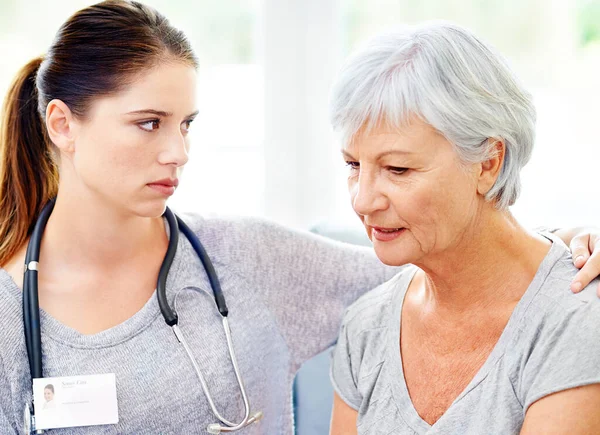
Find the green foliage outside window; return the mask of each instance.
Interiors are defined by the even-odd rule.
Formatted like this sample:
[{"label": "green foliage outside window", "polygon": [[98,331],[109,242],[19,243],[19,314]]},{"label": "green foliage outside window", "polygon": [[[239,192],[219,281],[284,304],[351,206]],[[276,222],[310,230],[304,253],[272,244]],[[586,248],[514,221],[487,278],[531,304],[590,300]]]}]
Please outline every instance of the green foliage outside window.
[{"label": "green foliage outside window", "polygon": [[577,27],[579,31],[580,41],[581,45],[584,46],[594,42],[600,42],[600,0],[588,0],[586,1],[580,1],[578,6],[577,23]]}]

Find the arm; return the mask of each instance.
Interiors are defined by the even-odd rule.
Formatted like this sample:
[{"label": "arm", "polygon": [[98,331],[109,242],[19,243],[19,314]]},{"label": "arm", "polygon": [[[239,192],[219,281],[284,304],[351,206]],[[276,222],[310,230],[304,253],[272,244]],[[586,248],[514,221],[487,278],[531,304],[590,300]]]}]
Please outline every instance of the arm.
[{"label": "arm", "polygon": [[330,435],[357,435],[357,422],[358,412],[352,408],[342,400],[336,392],[334,392],[334,398],[332,415],[330,431]]},{"label": "arm", "polygon": [[262,242],[258,258],[259,263],[246,262],[246,276],[252,276],[268,307],[277,320],[289,346],[293,360],[298,365],[335,343],[344,310],[361,295],[376,287],[398,273],[398,269],[383,265],[376,256],[372,248],[352,245],[335,241],[303,231],[295,231],[276,224],[263,222],[256,229],[256,234],[262,234]]},{"label": "arm", "polygon": [[[549,299],[541,317],[536,317],[532,310],[530,318],[539,326],[526,330],[529,346],[516,361],[519,368],[515,377],[513,387],[525,414],[522,434],[546,433],[551,434],[565,433],[574,434],[600,433],[600,372],[598,368],[600,361],[600,341],[596,338],[600,327],[600,301],[595,295],[595,286],[588,285],[581,294],[563,298],[561,304],[558,299]],[[561,279],[558,274],[556,282],[562,287],[574,272],[570,272]],[[544,307],[545,303],[540,303],[540,308]]]},{"label": "arm", "polygon": [[355,311],[351,308],[347,310],[341,325],[338,342],[333,350],[330,369],[330,378],[334,391],[334,397],[330,430],[330,435],[357,435],[357,428],[358,410],[363,402],[363,398],[358,383],[360,369],[364,352],[360,344],[356,343],[356,339],[360,335],[353,322],[356,310],[363,311],[355,306]]},{"label": "arm", "polygon": [[[199,235],[200,239],[205,241],[210,255],[222,261],[224,266],[233,271],[255,290],[277,323],[280,331],[289,347],[293,364],[297,366],[328,347],[335,342],[344,310],[358,297],[397,274],[399,269],[386,266],[379,261],[372,248],[341,243],[304,231],[297,231],[264,219],[250,218],[233,219],[207,219]],[[219,245],[211,245],[211,240],[218,240]]]},{"label": "arm", "polygon": [[[575,266],[581,269],[574,278],[571,284],[571,290],[577,293],[596,277],[600,274],[600,230],[593,228],[581,228],[563,229],[558,230],[554,233],[563,240],[566,244],[570,246]],[[600,284],[597,290],[600,297]]]},{"label": "arm", "polygon": [[524,423],[520,435],[532,435],[536,434],[557,435],[561,434],[578,435],[585,435],[595,433],[600,433],[600,383],[576,388],[569,389],[545,397],[532,404],[526,412]]}]

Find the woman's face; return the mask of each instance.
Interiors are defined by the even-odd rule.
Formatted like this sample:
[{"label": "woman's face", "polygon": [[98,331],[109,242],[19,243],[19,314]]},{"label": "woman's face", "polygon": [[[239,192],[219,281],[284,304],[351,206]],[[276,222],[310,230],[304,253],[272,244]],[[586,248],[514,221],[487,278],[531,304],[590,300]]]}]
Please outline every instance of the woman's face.
[{"label": "woman's face", "polygon": [[399,130],[379,128],[367,133],[363,131],[358,133],[354,141],[342,150],[349,168],[348,186],[353,208],[362,221],[378,256],[383,263],[390,265],[400,265],[408,263],[420,264],[425,256],[432,257],[456,246],[477,217],[479,208],[485,201],[477,192],[477,165],[466,165],[461,162],[451,143],[429,125],[415,117],[406,128]]},{"label": "woman's face", "polygon": [[65,156],[61,154],[61,189],[63,183],[69,183],[75,195],[92,196],[123,210],[141,216],[157,216],[163,213],[167,200],[174,191],[179,176],[188,159],[188,129],[197,112],[195,97],[196,93],[196,74],[193,68],[184,63],[161,63],[142,75],[118,94],[94,100],[85,119],[74,121],[73,150],[67,157],[67,169],[63,163]]},{"label": "woman's face", "polygon": [[54,394],[52,391],[52,390],[46,388],[45,390],[44,388],[44,398],[46,402],[53,400]]}]

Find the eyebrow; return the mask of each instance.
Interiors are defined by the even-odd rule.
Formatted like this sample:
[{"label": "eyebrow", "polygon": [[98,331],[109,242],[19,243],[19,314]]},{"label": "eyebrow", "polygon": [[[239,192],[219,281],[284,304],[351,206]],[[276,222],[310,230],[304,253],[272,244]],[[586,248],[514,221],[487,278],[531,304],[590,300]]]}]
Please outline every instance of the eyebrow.
[{"label": "eyebrow", "polygon": [[[410,155],[414,153],[412,152],[401,150],[389,150],[391,151],[386,151],[376,156],[376,159],[380,159],[389,155],[396,155],[394,154],[403,155]],[[355,158],[349,153],[346,150],[342,149],[341,151],[344,157],[355,160]]]},{"label": "eyebrow", "polygon": [[[136,115],[147,114],[154,115],[162,117],[169,117],[173,115],[173,113],[172,112],[168,112],[151,109],[143,109],[141,110],[132,111],[125,114],[128,115]],[[191,114],[186,117],[186,118],[190,118],[194,117],[198,115],[199,111],[197,110]]]}]

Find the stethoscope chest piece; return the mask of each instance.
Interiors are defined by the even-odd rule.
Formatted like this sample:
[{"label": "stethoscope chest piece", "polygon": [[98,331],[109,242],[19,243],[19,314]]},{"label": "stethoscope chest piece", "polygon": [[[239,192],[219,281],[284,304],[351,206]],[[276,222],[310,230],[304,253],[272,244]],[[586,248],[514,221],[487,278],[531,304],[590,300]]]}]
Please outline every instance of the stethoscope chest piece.
[{"label": "stethoscope chest piece", "polygon": [[34,427],[33,419],[34,421],[34,416],[32,415],[29,403],[25,403],[23,414],[23,423],[24,433],[25,435],[29,435],[33,433],[32,430],[33,425]]}]

